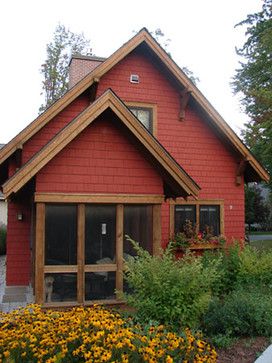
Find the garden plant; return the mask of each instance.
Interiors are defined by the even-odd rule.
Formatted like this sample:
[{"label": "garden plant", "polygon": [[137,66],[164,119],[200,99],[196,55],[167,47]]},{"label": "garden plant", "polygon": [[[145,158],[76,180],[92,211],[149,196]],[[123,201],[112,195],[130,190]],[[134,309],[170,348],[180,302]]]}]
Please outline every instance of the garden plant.
[{"label": "garden plant", "polygon": [[122,318],[120,314],[99,306],[88,308],[75,308],[65,312],[48,310],[43,312],[40,307],[35,305],[7,314],[0,314],[1,327],[0,332],[0,362],[7,363],[36,363],[103,362],[119,363],[132,362],[164,362],[169,363],[174,362],[201,363],[199,362],[215,363],[217,355],[211,345],[204,340],[200,334],[193,334],[188,328],[178,334],[170,331],[161,325],[156,326],[152,325],[144,326],[133,324],[130,320]]}]

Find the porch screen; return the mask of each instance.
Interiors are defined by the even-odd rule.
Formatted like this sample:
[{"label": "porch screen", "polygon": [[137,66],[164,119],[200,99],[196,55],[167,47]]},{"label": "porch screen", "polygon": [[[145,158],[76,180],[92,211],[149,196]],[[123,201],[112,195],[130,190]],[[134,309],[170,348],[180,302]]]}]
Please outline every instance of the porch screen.
[{"label": "porch screen", "polygon": [[101,264],[114,263],[115,259],[116,233],[116,207],[113,205],[86,205],[85,226],[85,264]]},{"label": "porch screen", "polygon": [[52,205],[48,204],[45,208],[45,265],[77,265],[77,205]]},{"label": "porch screen", "polygon": [[175,233],[182,232],[184,231],[184,227],[186,222],[186,220],[190,220],[194,225],[196,222],[196,206],[194,205],[177,205],[175,208]]},{"label": "porch screen", "polygon": [[[152,206],[140,205],[124,205],[124,235],[128,235],[134,240],[140,243],[140,246],[147,250],[148,252],[152,253]],[[135,252],[130,242],[128,242],[124,237],[124,258],[126,258],[126,255],[135,255]]]}]

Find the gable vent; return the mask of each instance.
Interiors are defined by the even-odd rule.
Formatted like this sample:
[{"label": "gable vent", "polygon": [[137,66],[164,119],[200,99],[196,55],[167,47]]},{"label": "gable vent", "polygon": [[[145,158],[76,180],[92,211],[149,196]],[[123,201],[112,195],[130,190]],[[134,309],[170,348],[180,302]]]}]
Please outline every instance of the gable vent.
[{"label": "gable vent", "polygon": [[139,83],[139,75],[135,74],[131,74],[130,77],[130,82],[133,83]]}]

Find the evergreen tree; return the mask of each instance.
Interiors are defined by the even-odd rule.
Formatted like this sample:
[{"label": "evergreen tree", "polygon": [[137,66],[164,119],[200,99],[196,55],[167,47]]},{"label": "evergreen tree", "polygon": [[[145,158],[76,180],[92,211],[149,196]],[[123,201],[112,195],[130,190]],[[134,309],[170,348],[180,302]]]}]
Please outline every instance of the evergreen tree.
[{"label": "evergreen tree", "polygon": [[264,0],[262,10],[254,14],[248,15],[246,19],[236,26],[247,26],[245,34],[248,38],[242,48],[236,51],[243,59],[238,70],[237,70],[232,84],[235,93],[241,94],[242,105],[246,114],[249,116],[250,120],[245,126],[243,133],[244,140],[249,148],[264,165],[272,176],[272,0]]},{"label": "evergreen tree", "polygon": [[45,62],[41,67],[41,72],[43,76],[42,89],[45,96],[45,101],[41,106],[39,111],[42,112],[46,109],[62,96],[68,89],[68,64],[72,55],[79,54],[90,55],[91,53],[89,46],[89,40],[86,40],[83,34],[77,34],[72,32],[63,25],[59,24],[56,28],[53,36],[53,40],[47,45],[47,58]]}]

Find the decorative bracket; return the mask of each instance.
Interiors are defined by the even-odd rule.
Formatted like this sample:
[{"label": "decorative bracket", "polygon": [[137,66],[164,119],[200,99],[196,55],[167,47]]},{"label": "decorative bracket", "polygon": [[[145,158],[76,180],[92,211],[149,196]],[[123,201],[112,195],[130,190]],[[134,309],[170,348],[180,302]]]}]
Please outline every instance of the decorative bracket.
[{"label": "decorative bracket", "polygon": [[241,185],[242,183],[242,177],[245,171],[245,170],[247,163],[247,158],[245,158],[241,160],[238,166],[236,173],[236,185]]},{"label": "decorative bracket", "polygon": [[187,88],[185,88],[180,94],[180,112],[179,117],[181,121],[184,120],[185,116],[185,111],[192,91]]},{"label": "decorative bracket", "polygon": [[96,97],[97,91],[99,80],[99,78],[94,78],[93,81],[93,83],[90,89],[90,101],[91,103],[95,101]]}]

